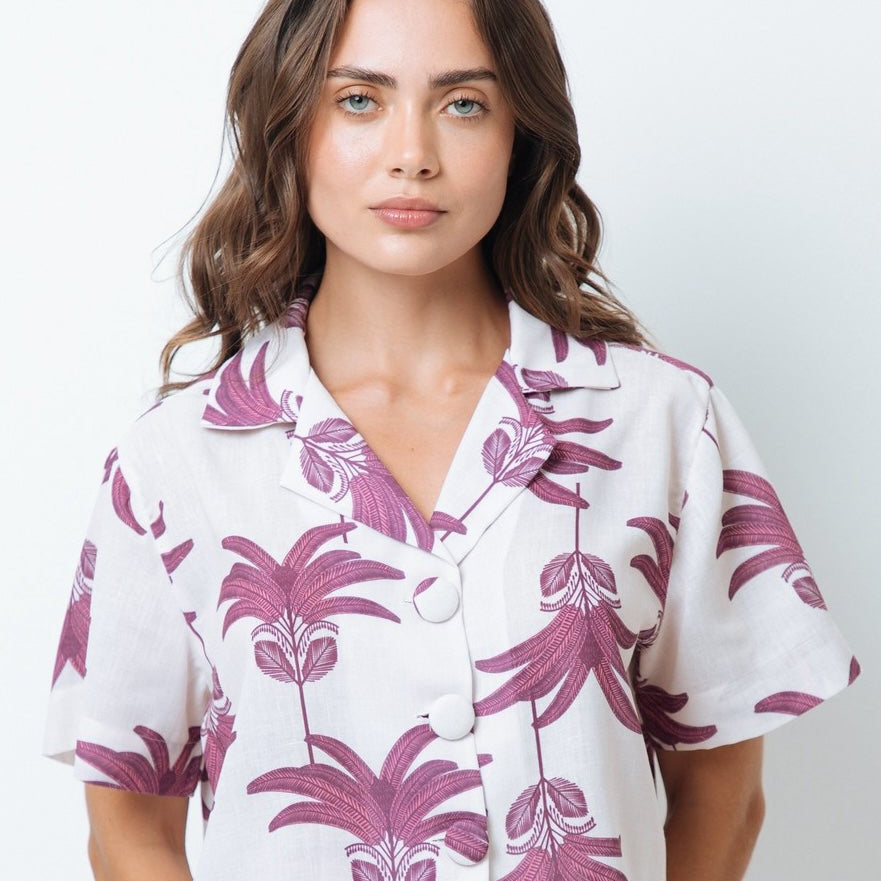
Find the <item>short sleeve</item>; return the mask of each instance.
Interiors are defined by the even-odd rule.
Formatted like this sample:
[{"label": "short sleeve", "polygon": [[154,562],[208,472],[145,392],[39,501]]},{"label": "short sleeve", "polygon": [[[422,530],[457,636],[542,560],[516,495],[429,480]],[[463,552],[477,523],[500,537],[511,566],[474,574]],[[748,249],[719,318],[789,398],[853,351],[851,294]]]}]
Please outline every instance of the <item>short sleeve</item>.
[{"label": "short sleeve", "polygon": [[51,678],[42,755],[73,765],[74,776],[83,781],[143,793],[186,796],[193,794],[201,776],[200,725],[210,697],[201,645],[178,603],[168,569],[153,534],[164,530],[161,503],[150,513],[138,493],[137,477],[114,448],[109,454],[88,524],[60,634]]},{"label": "short sleeve", "polygon": [[847,687],[859,675],[859,665],[832,617],[764,465],[742,421],[723,392],[714,384],[709,390],[705,419],[696,442],[685,484],[684,502],[678,519],[662,618],[654,631],[640,636],[635,689],[647,740],[661,749],[710,748],[757,737],[805,712]]}]

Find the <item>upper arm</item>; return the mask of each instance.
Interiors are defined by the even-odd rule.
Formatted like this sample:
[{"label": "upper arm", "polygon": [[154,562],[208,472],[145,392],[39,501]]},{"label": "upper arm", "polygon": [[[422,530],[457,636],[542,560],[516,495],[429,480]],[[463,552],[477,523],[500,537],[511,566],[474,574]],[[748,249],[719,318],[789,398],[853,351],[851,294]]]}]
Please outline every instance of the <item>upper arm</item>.
[{"label": "upper arm", "polygon": [[658,750],[656,756],[670,806],[681,799],[722,802],[735,806],[740,805],[747,809],[753,809],[762,804],[762,778],[763,736],[709,749],[693,749],[680,751]]},{"label": "upper arm", "polygon": [[84,783],[85,797],[91,834],[99,852],[116,848],[159,847],[184,853],[187,816],[189,797],[148,794],[133,792],[96,784]]}]

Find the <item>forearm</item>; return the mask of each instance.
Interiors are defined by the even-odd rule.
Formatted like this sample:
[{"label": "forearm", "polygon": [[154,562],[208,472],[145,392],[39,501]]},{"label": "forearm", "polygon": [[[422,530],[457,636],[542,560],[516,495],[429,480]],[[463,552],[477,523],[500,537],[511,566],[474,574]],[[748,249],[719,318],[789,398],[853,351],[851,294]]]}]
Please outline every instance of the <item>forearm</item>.
[{"label": "forearm", "polygon": [[113,849],[100,848],[95,841],[90,839],[88,853],[95,881],[154,881],[158,878],[168,881],[193,881],[185,853],[160,845],[152,846],[148,845]]},{"label": "forearm", "polygon": [[759,793],[753,800],[745,805],[732,801],[682,796],[671,807],[665,829],[667,852],[667,881],[742,881],[755,846],[764,816],[764,801]]}]

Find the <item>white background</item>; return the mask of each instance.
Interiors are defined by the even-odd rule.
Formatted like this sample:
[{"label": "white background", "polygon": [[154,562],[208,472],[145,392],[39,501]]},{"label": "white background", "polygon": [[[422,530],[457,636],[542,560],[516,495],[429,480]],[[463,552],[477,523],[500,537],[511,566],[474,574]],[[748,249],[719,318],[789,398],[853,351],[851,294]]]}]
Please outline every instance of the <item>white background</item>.
[{"label": "white background", "polygon": [[[879,860],[879,610],[879,412],[877,331],[881,320],[881,67],[879,6],[870,0],[726,2],[550,0],[576,103],[584,158],[579,180],[605,216],[606,238],[600,261],[622,298],[656,334],[664,350],[704,369],[728,395],[756,441],[831,610],[864,668],[854,687],[766,737],[766,819],[747,881],[875,879]],[[46,2],[4,9],[2,38],[4,211],[2,225],[6,343],[3,347],[3,612],[0,648],[4,672],[2,871],[4,877],[89,880],[84,794],[68,768],[39,756],[44,711],[57,639],[104,457],[127,424],[151,403],[160,347],[187,319],[173,284],[175,250],[212,187],[220,159],[224,95],[229,68],[260,4],[247,2]],[[202,818],[194,799],[187,833],[191,865],[199,853]],[[210,348],[181,357],[180,368],[204,369]]]}]

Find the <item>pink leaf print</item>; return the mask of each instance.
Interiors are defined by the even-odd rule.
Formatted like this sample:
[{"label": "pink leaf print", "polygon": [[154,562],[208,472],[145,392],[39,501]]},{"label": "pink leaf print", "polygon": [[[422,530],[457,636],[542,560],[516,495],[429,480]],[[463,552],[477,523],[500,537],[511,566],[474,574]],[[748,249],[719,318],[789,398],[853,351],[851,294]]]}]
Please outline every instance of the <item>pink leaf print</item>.
[{"label": "pink leaf print", "polygon": [[204,411],[204,418],[212,424],[224,426],[257,426],[279,421],[283,414],[281,405],[271,397],[266,384],[265,363],[269,341],[260,347],[251,366],[248,379],[244,379],[241,369],[243,350],[239,350],[224,368],[215,391],[215,400],[220,409],[209,404]]},{"label": "pink leaf print", "polygon": [[501,422],[507,429],[502,427],[495,429],[484,442],[482,453],[483,465],[495,483],[501,483],[507,486],[526,486],[547,458],[554,445],[554,441],[535,412],[529,409],[527,418],[522,422],[510,417],[502,417]]},{"label": "pink leaf print", "polygon": [[231,703],[222,690],[216,669],[212,664],[212,703],[203,722],[202,731],[204,738],[204,748],[205,768],[212,791],[216,792],[220,775],[227,750],[235,740],[237,735],[233,728],[235,721],[235,715],[231,713]]},{"label": "pink leaf print", "polygon": [[192,538],[187,540],[168,551],[161,554],[162,561],[165,569],[169,576],[173,573],[193,548],[194,544]]},{"label": "pink leaf print", "polygon": [[371,859],[353,862],[353,877],[395,879],[426,877],[429,869],[421,858],[427,852],[436,856],[440,849],[428,839],[438,834],[449,833],[449,844],[476,861],[484,857],[488,845],[485,816],[462,810],[426,816],[448,799],[480,785],[480,773],[474,769],[459,769],[454,762],[443,760],[427,761],[406,775],[417,754],[436,736],[427,724],[420,724],[406,731],[392,747],[378,776],[349,746],[327,735],[307,735],[309,743],[328,753],[342,765],[342,769],[323,763],[274,769],[255,778],[247,786],[248,794],[273,791],[302,795],[314,801],[296,802],[280,811],[269,823],[269,832],[295,823],[319,823],[346,830],[358,841],[346,847],[347,856],[367,854]]},{"label": "pink leaf print", "polygon": [[657,686],[649,684],[647,680],[636,678],[636,698],[644,723],[644,733],[647,741],[667,745],[672,747],[680,743],[694,744],[707,740],[717,732],[716,725],[694,726],[673,720],[670,715],[680,712],[685,706],[688,700],[687,693],[672,694]]},{"label": "pink leaf print", "polygon": [[254,652],[257,665],[265,674],[278,681],[291,683],[295,683],[299,680],[297,674],[286,657],[283,650],[277,643],[263,640],[254,643]]},{"label": "pink leaf print", "polygon": [[166,527],[164,516],[164,504],[162,500],[159,500],[159,513],[154,521],[149,525],[154,538],[159,538],[164,534]]},{"label": "pink leaf print", "polygon": [[146,726],[138,725],[133,730],[144,742],[150,754],[150,760],[138,752],[117,751],[96,743],[77,741],[76,755],[115,781],[115,783],[102,782],[101,785],[138,792],[161,795],[189,796],[194,791],[199,779],[201,768],[201,758],[198,754],[191,758],[191,754],[200,741],[200,726],[190,727],[188,740],[181,750],[173,766],[170,767],[168,746],[162,735]]},{"label": "pink leaf print", "polygon": [[484,466],[493,479],[497,479],[504,468],[511,445],[511,440],[508,434],[502,429],[498,428],[491,433],[484,443],[482,451]]},{"label": "pink leaf print", "polygon": [[631,558],[631,566],[637,569],[645,578],[660,601],[663,609],[665,603],[672,560],[674,541],[663,521],[658,518],[646,516],[632,518],[627,521],[627,525],[639,528],[646,532],[652,541],[654,547],[656,559],[644,553]]},{"label": "pink leaf print", "polygon": [[607,455],[591,448],[569,441],[558,441],[544,466],[545,470],[553,473],[564,474],[585,473],[591,466],[608,470],[618,470],[623,463]]},{"label": "pink leaf print", "polygon": [[146,535],[146,529],[140,525],[134,515],[131,505],[131,493],[130,488],[122,472],[121,468],[117,467],[112,484],[112,505],[119,519],[139,535]]},{"label": "pink leaf print", "polygon": [[632,648],[637,638],[620,621],[614,611],[619,605],[613,572],[606,562],[593,555],[576,552],[558,555],[545,566],[541,574],[541,589],[544,596],[560,595],[552,602],[542,601],[541,609],[559,612],[540,632],[496,656],[476,661],[474,666],[485,672],[502,672],[523,666],[521,670],[504,684],[475,704],[476,715],[486,715],[499,712],[519,701],[539,699],[563,682],[557,694],[535,723],[538,728],[548,725],[564,713],[579,694],[588,676],[592,671],[615,716],[628,728],[638,732],[642,730],[632,701],[622,683],[628,680],[619,648]]},{"label": "pink leaf print", "polygon": [[435,511],[430,520],[430,525],[433,530],[450,533],[467,534],[467,527],[461,520],[453,516],[440,511]]},{"label": "pink leaf print", "polygon": [[853,656],[850,663],[848,682],[848,686],[852,684],[861,672],[861,668],[857,658]]},{"label": "pink leaf print", "polygon": [[529,488],[539,498],[549,503],[569,505],[579,509],[587,507],[587,502],[577,494],[547,477],[547,473],[560,474],[572,474],[585,473],[592,467],[608,470],[616,470],[623,466],[621,462],[599,451],[577,442],[559,439],[560,435],[568,433],[598,433],[613,423],[612,419],[597,421],[580,418],[555,420],[546,415],[540,415],[541,420],[549,437],[554,440],[553,447],[542,467],[542,473],[530,483]]},{"label": "pink leaf print", "polygon": [[217,608],[229,600],[222,629],[223,638],[232,624],[243,618],[256,618],[259,622],[251,632],[257,666],[264,673],[276,681],[297,686],[308,744],[308,721],[304,691],[305,682],[316,682],[332,671],[337,662],[337,642],[325,634],[337,634],[339,627],[328,618],[338,615],[363,614],[400,623],[400,618],[381,604],[363,597],[333,596],[333,591],[372,580],[405,578],[404,572],[378,561],[364,559],[356,552],[345,548],[316,553],[326,543],[355,529],[358,524],[341,522],[314,527],[303,532],[280,563],[254,542],[242,536],[228,536],[221,541],[222,547],[243,556],[250,564],[236,562],[222,581]]},{"label": "pink leaf print", "polygon": [[[747,471],[727,469],[723,471],[723,489],[727,492],[750,497],[763,504],[737,504],[723,514],[716,552],[717,558],[725,551],[756,545],[773,545],[770,549],[761,552],[739,564],[732,573],[729,588],[729,599],[733,597],[742,586],[762,572],[778,565],[785,565],[783,576],[786,582],[791,584],[801,600],[813,608],[826,609],[826,605],[816,584],[811,570],[773,486],[764,477]],[[790,581],[796,573],[801,573],[795,581]]]},{"label": "pink leaf print", "polygon": [[[569,347],[569,335],[555,327],[551,327],[550,331],[557,361],[562,362],[567,358]],[[574,338],[577,343],[592,350],[596,359],[597,364],[601,365],[605,364],[608,356],[606,342],[599,339],[586,339]]]},{"label": "pink leaf print", "polygon": [[114,464],[115,464],[118,458],[118,451],[117,447],[113,447],[109,452],[103,465],[103,473],[102,484],[107,482],[110,478]]},{"label": "pink leaf print", "polygon": [[821,703],[823,699],[813,695],[794,691],[783,691],[771,695],[759,701],[753,710],[757,713],[772,712],[797,716],[802,714]]},{"label": "pink leaf print", "polygon": [[75,573],[67,610],[65,615],[56,655],[51,685],[54,686],[65,664],[69,662],[75,671],[83,678],[86,674],[86,656],[90,624],[90,614],[92,583],[94,578],[97,553],[95,545],[86,538],[82,546],[78,565]]},{"label": "pink leaf print", "polygon": [[402,541],[406,538],[406,522],[410,521],[419,548],[430,549],[434,542],[434,532],[383,463],[372,451],[353,426],[346,420],[334,417],[322,421],[311,428],[306,436],[300,438],[303,444],[300,454],[300,464],[303,475],[310,484],[336,502],[351,492],[353,517],[378,531]]},{"label": "pink leaf print", "polygon": [[332,637],[322,637],[312,641],[309,645],[303,667],[303,673],[304,681],[318,681],[333,669],[337,660],[337,647],[336,640]]},{"label": "pink leaf print", "polygon": [[585,509],[590,506],[587,501],[571,490],[549,479],[540,471],[529,484],[529,490],[537,497],[543,501],[553,504],[568,505],[580,509]]},{"label": "pink leaf print", "polygon": [[551,780],[542,779],[539,783],[524,790],[511,806],[506,817],[506,829],[510,838],[527,838],[520,845],[508,844],[508,854],[524,854],[523,858],[513,870],[502,877],[499,881],[524,881],[570,879],[597,881],[628,881],[621,872],[596,858],[621,857],[620,837],[610,838],[593,837],[587,834],[596,826],[596,821],[590,816],[584,794],[578,786],[564,778],[556,777]]},{"label": "pink leaf print", "polygon": [[474,863],[480,862],[488,849],[488,834],[486,817],[482,816],[477,817],[473,816],[454,821],[448,828],[444,837],[444,842],[447,848],[456,852]]}]

